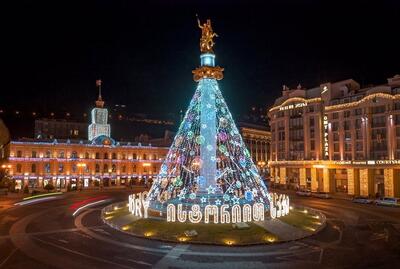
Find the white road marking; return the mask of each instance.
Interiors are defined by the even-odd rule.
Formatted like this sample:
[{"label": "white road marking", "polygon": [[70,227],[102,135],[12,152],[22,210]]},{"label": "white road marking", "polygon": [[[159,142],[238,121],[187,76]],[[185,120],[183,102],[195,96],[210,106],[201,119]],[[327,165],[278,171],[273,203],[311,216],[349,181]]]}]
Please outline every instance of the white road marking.
[{"label": "white road marking", "polygon": [[97,257],[82,253],[81,252],[69,249],[50,242],[45,241],[35,237],[34,240],[36,240],[44,244],[50,245],[52,246],[63,250],[80,256],[97,261],[113,265],[114,266],[115,266],[123,268],[127,268],[131,269],[132,267],[121,264],[120,264],[107,260]]},{"label": "white road marking", "polygon": [[114,257],[117,259],[123,260],[131,262],[138,264],[144,265],[146,266],[150,266],[151,268],[152,264],[142,261],[140,261],[128,258],[120,257]]},{"label": "white road marking", "polygon": [[18,248],[15,249],[6,257],[7,258],[2,261],[4,262],[1,262],[0,267],[1,268],[5,265],[10,258],[18,249]]},{"label": "white road marking", "polygon": [[176,264],[176,260],[179,259],[180,255],[184,253],[189,247],[189,245],[178,245],[175,247],[166,255],[154,265],[154,268],[168,268],[173,265]]}]

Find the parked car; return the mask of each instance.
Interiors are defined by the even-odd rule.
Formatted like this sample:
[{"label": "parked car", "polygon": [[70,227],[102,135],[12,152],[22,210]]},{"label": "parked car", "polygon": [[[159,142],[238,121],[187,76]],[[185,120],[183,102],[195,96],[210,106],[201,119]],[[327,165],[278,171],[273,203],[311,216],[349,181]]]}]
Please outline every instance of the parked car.
[{"label": "parked car", "polygon": [[296,191],[296,195],[302,196],[311,197],[311,191],[303,189],[304,190],[299,189],[301,190]]},{"label": "parked car", "polygon": [[371,204],[375,201],[374,200],[369,198],[370,197],[364,196],[354,196],[352,200],[352,202],[356,203],[367,204]]},{"label": "parked car", "polygon": [[398,206],[400,207],[400,198],[383,197],[383,198],[376,199],[375,202],[376,205],[389,206],[393,206],[391,207]]},{"label": "parked car", "polygon": [[330,194],[326,192],[312,192],[311,195],[313,197],[325,199],[328,199],[332,198]]}]

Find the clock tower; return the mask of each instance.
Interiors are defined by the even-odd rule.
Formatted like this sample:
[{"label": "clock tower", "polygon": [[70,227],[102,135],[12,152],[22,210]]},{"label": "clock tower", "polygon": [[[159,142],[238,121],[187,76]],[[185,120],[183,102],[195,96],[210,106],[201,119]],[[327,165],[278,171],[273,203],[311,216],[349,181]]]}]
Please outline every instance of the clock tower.
[{"label": "clock tower", "polygon": [[101,80],[96,80],[96,86],[98,87],[99,93],[97,101],[95,102],[96,106],[96,107],[92,109],[91,114],[91,123],[88,128],[88,138],[91,142],[92,141],[98,137],[101,136],[105,136],[110,137],[110,126],[108,123],[108,110],[104,108],[104,101],[102,100],[101,91]]}]

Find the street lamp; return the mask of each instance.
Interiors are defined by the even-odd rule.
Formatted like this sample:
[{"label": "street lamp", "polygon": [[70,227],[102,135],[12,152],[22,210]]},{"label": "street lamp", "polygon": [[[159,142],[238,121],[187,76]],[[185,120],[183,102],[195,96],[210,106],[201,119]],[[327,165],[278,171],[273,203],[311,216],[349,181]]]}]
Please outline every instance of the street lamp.
[{"label": "street lamp", "polygon": [[3,174],[1,178],[0,177],[1,182],[0,180],[1,185],[4,185],[4,187],[9,187],[9,183],[11,183],[7,180],[9,180],[8,173],[9,175],[9,171],[12,167],[11,164],[4,164],[2,165],[1,166],[2,170],[4,170],[4,176]]},{"label": "street lamp", "polygon": [[81,189],[82,189],[82,186],[83,182],[82,184],[83,178],[83,172],[82,170],[86,167],[86,163],[78,163],[77,166],[79,168],[80,174],[79,184]]}]

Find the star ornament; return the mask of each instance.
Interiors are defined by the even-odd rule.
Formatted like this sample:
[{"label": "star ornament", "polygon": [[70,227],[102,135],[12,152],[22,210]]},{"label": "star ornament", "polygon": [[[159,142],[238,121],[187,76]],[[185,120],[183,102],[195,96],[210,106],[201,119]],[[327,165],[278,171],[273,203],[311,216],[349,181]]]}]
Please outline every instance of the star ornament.
[{"label": "star ornament", "polygon": [[203,198],[202,196],[200,200],[201,202],[202,203],[206,203],[207,199],[207,198],[203,196]]},{"label": "star ornament", "polygon": [[215,202],[216,205],[219,206],[221,205],[221,200],[217,199]]},{"label": "star ornament", "polygon": [[239,200],[240,198],[236,196],[233,196],[235,197],[231,197],[233,198],[231,199],[233,204],[239,204]]},{"label": "star ornament", "polygon": [[208,194],[214,194],[216,189],[214,189],[216,188],[211,185],[207,188]]}]

